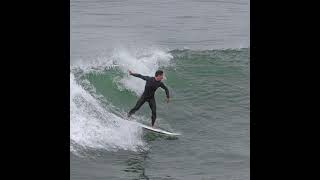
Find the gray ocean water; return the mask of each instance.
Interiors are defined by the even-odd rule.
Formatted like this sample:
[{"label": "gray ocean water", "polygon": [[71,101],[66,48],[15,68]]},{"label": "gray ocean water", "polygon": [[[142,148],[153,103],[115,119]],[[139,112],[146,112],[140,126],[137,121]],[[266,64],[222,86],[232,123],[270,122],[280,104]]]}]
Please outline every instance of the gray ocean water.
[{"label": "gray ocean water", "polygon": [[[71,179],[76,180],[88,179],[93,180],[104,179],[197,180],[207,179],[226,180],[250,180],[250,71],[249,0],[168,0],[158,1],[136,0],[71,0],[71,39],[70,110],[71,114],[70,125],[70,161]],[[163,69],[165,73],[164,82],[169,89],[172,98],[169,104],[164,102],[165,93],[161,88],[156,92],[157,116],[156,126],[169,131],[182,133],[180,137],[170,137],[146,131],[123,118],[134,105],[144,89],[144,82],[127,74],[128,69],[141,74],[152,76],[157,69]],[[146,103],[130,120],[150,125],[151,111]]]}]

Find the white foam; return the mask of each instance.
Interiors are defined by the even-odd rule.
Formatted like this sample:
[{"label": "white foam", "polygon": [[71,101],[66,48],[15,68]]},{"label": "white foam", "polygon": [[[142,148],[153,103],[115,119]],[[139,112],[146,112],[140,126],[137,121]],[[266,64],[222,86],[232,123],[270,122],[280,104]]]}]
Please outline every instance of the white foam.
[{"label": "white foam", "polygon": [[[162,67],[167,67],[171,65],[170,61],[173,57],[171,54],[161,49],[155,47],[141,48],[128,48],[120,47],[113,50],[109,55],[105,55],[102,57],[90,60],[85,60],[81,59],[76,61],[72,66],[72,69],[81,69],[84,73],[95,72],[99,73],[105,70],[109,70],[113,68],[116,68],[122,72],[123,76],[114,78],[114,82],[118,85],[119,90],[127,89],[133,92],[139,96],[143,92],[144,86],[144,81],[138,78],[128,75],[128,70],[144,75],[149,76],[154,76],[155,71]],[[167,79],[164,73],[164,81]]]},{"label": "white foam", "polygon": [[[125,74],[127,74],[129,69],[130,70],[135,73],[137,73],[148,76],[154,76],[155,71],[161,67],[165,67],[170,65],[170,60],[174,57],[169,53],[167,53],[161,50],[153,48],[148,49],[133,50],[123,49],[116,49],[113,53],[112,60],[115,64],[119,65],[119,69]],[[127,75],[118,80],[120,86],[119,89],[124,88],[132,91],[136,93],[136,95],[141,95],[144,89],[145,82],[138,78],[131,76]]]},{"label": "white foam", "polygon": [[[120,149],[136,151],[145,145],[141,138],[141,134],[142,132],[140,128],[122,120],[121,118],[110,112],[107,108],[102,106],[92,95],[86,91],[77,83],[73,74],[70,74],[70,85],[71,89],[70,96],[70,137],[73,142],[80,146],[85,147],[97,149],[104,149],[113,151]],[[77,151],[78,149],[71,144],[70,151]]]}]

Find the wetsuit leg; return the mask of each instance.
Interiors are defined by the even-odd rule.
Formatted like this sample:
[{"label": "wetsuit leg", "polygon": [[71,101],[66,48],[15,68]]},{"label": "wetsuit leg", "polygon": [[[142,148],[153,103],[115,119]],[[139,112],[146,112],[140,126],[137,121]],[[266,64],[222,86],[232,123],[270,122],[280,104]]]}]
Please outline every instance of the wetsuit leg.
[{"label": "wetsuit leg", "polygon": [[145,103],[146,99],[144,97],[140,97],[140,98],[137,102],[134,108],[133,108],[129,111],[128,116],[129,117],[133,114],[138,110],[139,110],[141,106]]},{"label": "wetsuit leg", "polygon": [[156,103],[155,98],[153,98],[148,101],[149,103],[150,109],[151,107],[152,115],[151,117],[152,121],[152,127],[154,125],[156,118]]}]

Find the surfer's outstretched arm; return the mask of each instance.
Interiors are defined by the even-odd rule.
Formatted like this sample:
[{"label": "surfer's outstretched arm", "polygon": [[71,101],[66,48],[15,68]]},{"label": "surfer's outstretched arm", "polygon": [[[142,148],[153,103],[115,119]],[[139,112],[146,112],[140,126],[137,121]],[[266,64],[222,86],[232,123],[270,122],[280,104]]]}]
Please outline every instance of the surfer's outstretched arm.
[{"label": "surfer's outstretched arm", "polygon": [[144,76],[140,74],[136,73],[132,73],[129,69],[129,74],[136,77],[140,78],[144,80],[148,80],[149,78],[149,76]]}]

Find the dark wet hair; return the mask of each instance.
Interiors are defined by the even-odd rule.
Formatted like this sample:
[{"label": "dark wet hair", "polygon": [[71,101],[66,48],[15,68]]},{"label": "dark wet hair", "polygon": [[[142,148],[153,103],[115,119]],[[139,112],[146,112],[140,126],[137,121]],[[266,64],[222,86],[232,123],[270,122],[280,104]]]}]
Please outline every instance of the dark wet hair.
[{"label": "dark wet hair", "polygon": [[155,78],[156,77],[163,74],[163,71],[161,70],[157,70],[155,74]]}]

